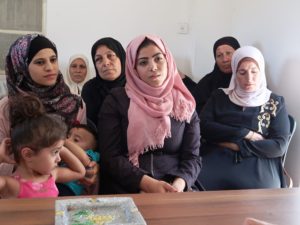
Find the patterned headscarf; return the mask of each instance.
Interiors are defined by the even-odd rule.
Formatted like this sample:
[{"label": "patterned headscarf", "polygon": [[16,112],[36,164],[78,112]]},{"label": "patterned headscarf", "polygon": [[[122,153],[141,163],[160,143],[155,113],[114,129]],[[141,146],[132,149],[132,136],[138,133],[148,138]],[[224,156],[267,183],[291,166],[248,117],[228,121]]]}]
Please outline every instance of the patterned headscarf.
[{"label": "patterned headscarf", "polygon": [[[158,37],[151,35],[143,35],[136,38],[129,43],[126,53],[126,78],[127,82],[125,86],[126,93],[130,99],[130,104],[128,112],[128,116],[129,124],[127,132],[129,159],[135,167],[139,165],[138,159],[139,155],[149,150],[153,150],[163,147],[165,138],[171,137],[171,122],[170,117],[182,122],[184,121],[189,122],[195,110],[195,100],[184,84],[179,74],[173,57],[163,41]],[[146,38],[154,42],[164,55],[167,63],[167,76],[161,87],[152,87],[140,79],[135,66],[139,47]]]},{"label": "patterned headscarf", "polygon": [[38,37],[48,41],[49,46],[54,46],[50,48],[57,50],[53,42],[42,35],[38,34],[28,34],[18,38],[11,46],[8,54],[6,57],[6,78],[8,89],[8,97],[26,93],[36,95],[42,102],[45,108],[48,113],[54,113],[59,115],[69,124],[73,123],[75,120],[80,107],[82,107],[82,102],[81,98],[71,94],[69,88],[64,82],[62,74],[59,72],[55,85],[51,86],[42,86],[33,81],[28,71],[29,61],[28,56],[31,48],[36,49],[36,46],[31,46],[33,40]]},{"label": "patterned headscarf", "polygon": [[[228,88],[224,88],[223,90],[229,97],[232,102],[238,105],[245,107],[251,107],[260,106],[267,102],[270,98],[271,92],[267,87],[265,71],[265,65],[264,58],[261,52],[257,48],[250,46],[243,46],[235,51],[233,55],[231,64],[232,68],[232,77]],[[260,78],[257,90],[253,92],[245,92],[239,85],[236,79],[239,62],[245,58],[251,58],[256,61],[259,67],[260,74]]]}]

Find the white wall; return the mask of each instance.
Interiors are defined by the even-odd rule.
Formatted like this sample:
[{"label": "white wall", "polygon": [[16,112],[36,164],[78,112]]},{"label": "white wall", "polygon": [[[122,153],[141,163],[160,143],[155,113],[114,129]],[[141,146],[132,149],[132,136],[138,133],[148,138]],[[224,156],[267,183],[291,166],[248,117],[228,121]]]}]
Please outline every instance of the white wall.
[{"label": "white wall", "polygon": [[[300,78],[298,74],[300,62],[300,16],[298,12],[300,8],[300,1],[296,0],[275,1],[271,0],[254,0],[250,1],[230,0],[225,1],[215,0],[114,0],[107,1],[94,0],[47,0],[46,34],[57,44],[62,72],[64,72],[69,56],[78,52],[83,53],[90,57],[90,50],[92,45],[97,39],[107,36],[115,37],[126,47],[130,40],[141,33],[153,33],[162,37],[167,43],[176,59],[178,67],[197,81],[205,74],[211,71],[214,63],[212,50],[215,40],[222,36],[229,35],[235,36],[242,45],[253,45],[261,49],[265,57],[269,88],[275,92],[285,97],[288,110],[298,121],[300,126],[300,110],[296,97],[300,95]],[[300,171],[300,149],[298,149],[300,137],[300,127],[299,127],[291,143],[287,162],[287,166],[294,179],[295,184],[299,185],[300,175],[297,171]],[[189,34],[178,34],[178,25],[181,21],[189,24]]]}]

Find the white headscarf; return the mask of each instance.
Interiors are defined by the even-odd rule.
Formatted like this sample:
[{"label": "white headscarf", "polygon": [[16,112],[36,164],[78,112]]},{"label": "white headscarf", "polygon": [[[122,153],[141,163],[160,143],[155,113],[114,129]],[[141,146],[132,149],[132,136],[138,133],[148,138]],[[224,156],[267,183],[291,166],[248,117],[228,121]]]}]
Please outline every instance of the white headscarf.
[{"label": "white headscarf", "polygon": [[[82,54],[75,54],[70,57],[69,62],[66,73],[66,82],[68,85],[72,94],[81,95],[82,88],[85,83],[90,79],[91,79],[90,71],[89,66],[89,62],[86,56]],[[87,69],[87,74],[83,82],[79,83],[74,83],[76,82],[72,81],[69,71],[71,63],[76,59],[81,59],[85,62]]]},{"label": "white headscarf", "polygon": [[[265,72],[265,65],[264,58],[261,52],[257,48],[250,46],[243,46],[235,51],[232,57],[231,68],[232,66],[232,77],[228,88],[222,88],[224,92],[228,95],[231,101],[236,104],[245,107],[251,107],[260,106],[267,102],[270,98],[271,92],[267,87]],[[245,92],[239,85],[236,79],[237,71],[239,62],[245,58],[251,58],[256,61],[259,67],[260,73],[260,78],[257,90],[253,92]]]}]

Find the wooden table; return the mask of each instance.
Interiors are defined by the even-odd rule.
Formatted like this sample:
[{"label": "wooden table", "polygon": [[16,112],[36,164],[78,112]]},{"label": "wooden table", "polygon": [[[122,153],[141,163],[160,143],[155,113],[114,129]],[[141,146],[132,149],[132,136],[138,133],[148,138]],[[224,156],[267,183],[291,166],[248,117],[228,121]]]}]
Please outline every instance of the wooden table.
[{"label": "wooden table", "polygon": [[[166,194],[152,194],[118,195],[121,196],[128,196],[132,197],[146,221],[148,225],[242,225],[243,220],[247,217],[253,217],[259,219],[268,221],[278,225],[300,225],[300,188],[292,189],[277,189],[226,191],[215,191]],[[7,225],[49,225],[54,225],[54,217],[55,199],[2,199],[0,202],[0,224]],[[106,196],[96,196],[99,197],[108,197]]]}]

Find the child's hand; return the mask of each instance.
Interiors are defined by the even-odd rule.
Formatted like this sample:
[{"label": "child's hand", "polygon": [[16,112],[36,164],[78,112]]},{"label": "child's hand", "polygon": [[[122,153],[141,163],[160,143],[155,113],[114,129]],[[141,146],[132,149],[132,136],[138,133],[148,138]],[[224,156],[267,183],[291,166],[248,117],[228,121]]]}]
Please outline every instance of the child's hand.
[{"label": "child's hand", "polygon": [[90,186],[94,184],[95,184],[98,172],[99,172],[99,166],[95,161],[91,161],[88,166],[88,168],[86,168],[86,173],[85,177],[80,180],[80,182],[86,186]]},{"label": "child's hand", "polygon": [[15,164],[15,160],[12,159],[10,155],[11,151],[11,140],[10,138],[7,138],[3,139],[0,145],[0,163],[6,163]]}]

